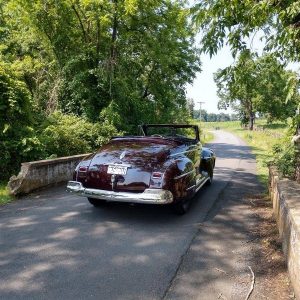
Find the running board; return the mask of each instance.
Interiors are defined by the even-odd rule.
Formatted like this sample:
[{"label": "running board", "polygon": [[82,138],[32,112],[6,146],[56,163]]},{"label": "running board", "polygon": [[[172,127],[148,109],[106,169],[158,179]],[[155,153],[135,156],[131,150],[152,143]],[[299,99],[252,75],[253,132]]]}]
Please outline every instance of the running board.
[{"label": "running board", "polygon": [[199,185],[196,187],[196,192],[198,192],[199,191],[202,186],[203,188],[203,185],[211,178],[208,177],[204,179],[205,180],[200,181]]}]

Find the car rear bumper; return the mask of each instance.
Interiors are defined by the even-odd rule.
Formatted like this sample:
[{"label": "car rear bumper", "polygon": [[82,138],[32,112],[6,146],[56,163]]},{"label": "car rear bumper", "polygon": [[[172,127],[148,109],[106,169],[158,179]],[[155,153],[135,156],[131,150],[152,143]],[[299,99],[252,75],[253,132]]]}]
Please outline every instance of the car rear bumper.
[{"label": "car rear bumper", "polygon": [[82,182],[73,181],[69,181],[67,185],[67,190],[76,194],[82,196],[90,198],[94,198],[104,200],[120,202],[140,203],[151,204],[169,204],[173,202],[173,196],[171,192],[167,190],[157,189],[147,189],[141,193],[119,192],[103,190],[87,188],[83,187]]}]

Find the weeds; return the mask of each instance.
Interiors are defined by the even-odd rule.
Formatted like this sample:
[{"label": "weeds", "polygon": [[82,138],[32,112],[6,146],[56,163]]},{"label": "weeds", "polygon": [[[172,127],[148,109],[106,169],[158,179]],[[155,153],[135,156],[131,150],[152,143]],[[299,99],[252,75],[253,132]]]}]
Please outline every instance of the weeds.
[{"label": "weeds", "polygon": [[6,183],[2,183],[4,182],[0,183],[0,205],[6,204],[7,203],[11,201],[12,199],[12,197],[10,196],[6,187]]},{"label": "weeds", "polygon": [[[285,136],[288,128],[287,124],[281,122],[274,124],[267,124],[265,120],[258,120],[256,124],[256,130],[251,132],[246,129],[241,127],[239,121],[202,123],[202,126],[205,131],[210,130],[214,130],[217,126],[221,129],[229,131],[237,135],[247,142],[248,145],[251,146],[253,154],[256,156],[257,166],[257,171],[259,179],[267,188],[268,176],[268,164],[276,159],[273,149],[277,143],[281,143],[281,139]],[[286,166],[286,163],[281,162],[281,166]],[[282,158],[290,160],[286,155]]]}]

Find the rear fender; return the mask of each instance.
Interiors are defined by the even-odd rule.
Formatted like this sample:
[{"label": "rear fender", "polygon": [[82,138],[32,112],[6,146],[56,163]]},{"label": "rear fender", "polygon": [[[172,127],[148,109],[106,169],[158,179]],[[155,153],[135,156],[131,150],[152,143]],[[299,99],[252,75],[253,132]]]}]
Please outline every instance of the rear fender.
[{"label": "rear fender", "polygon": [[73,173],[73,179],[74,181],[78,181],[84,184],[86,181],[88,173],[88,169],[92,160],[92,159],[94,156],[94,154],[90,154],[81,161],[76,167]]},{"label": "rear fender", "polygon": [[163,188],[171,191],[173,195],[175,202],[191,197],[194,193],[194,189],[196,180],[196,171],[194,165],[192,161],[186,157],[181,157],[183,158],[174,159],[168,166],[165,172],[164,177]]},{"label": "rear fender", "polygon": [[200,167],[200,171],[202,171],[211,172],[215,165],[215,157],[214,153],[211,149],[207,148],[203,148],[202,151],[201,162]]}]

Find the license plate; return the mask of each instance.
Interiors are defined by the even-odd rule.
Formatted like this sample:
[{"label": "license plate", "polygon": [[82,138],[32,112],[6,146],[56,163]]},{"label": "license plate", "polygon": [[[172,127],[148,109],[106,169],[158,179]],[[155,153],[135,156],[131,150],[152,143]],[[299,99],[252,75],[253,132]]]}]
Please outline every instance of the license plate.
[{"label": "license plate", "polygon": [[122,175],[126,175],[127,171],[127,167],[123,166],[119,166],[109,165],[108,168],[107,173],[110,174]]}]

